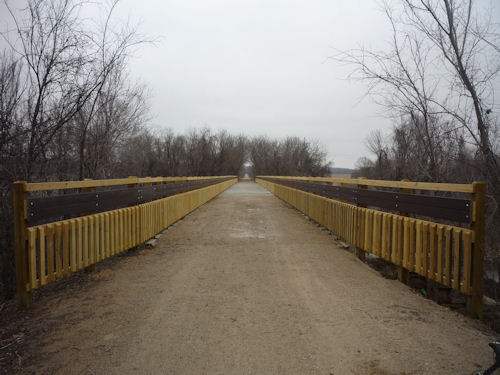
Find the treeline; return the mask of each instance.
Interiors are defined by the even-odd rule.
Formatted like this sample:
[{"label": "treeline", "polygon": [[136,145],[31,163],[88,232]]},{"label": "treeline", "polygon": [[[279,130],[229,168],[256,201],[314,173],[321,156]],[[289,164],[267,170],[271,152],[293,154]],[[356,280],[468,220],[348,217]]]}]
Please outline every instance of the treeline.
[{"label": "treeline", "polygon": [[[110,3],[107,8],[93,2],[79,2],[68,0],[28,0],[26,9],[13,9],[6,5],[11,17],[12,30],[2,35],[7,43],[0,57],[0,300],[13,295],[15,270],[13,244],[12,183],[17,180],[24,180],[29,182],[112,178],[133,176],[181,176],[238,175],[244,162],[253,162],[255,173],[319,175],[327,172],[326,154],[317,144],[296,138],[275,140],[264,137],[249,138],[243,135],[232,135],[225,131],[195,130],[177,134],[170,130],[151,130],[147,125],[149,120],[148,93],[145,85],[129,81],[127,65],[131,53],[140,45],[147,42],[131,25],[115,23],[112,16],[117,2]],[[88,7],[102,7],[94,13],[104,15],[102,21],[85,19],[81,16]]]},{"label": "treeline", "polygon": [[154,132],[145,128],[128,138],[117,151],[113,169],[117,175],[153,176],[195,176],[218,175],[239,175],[245,163],[249,163],[254,174],[266,175],[302,175],[321,176],[327,174],[329,165],[326,159],[327,155],[322,146],[318,143],[296,137],[287,137],[283,139],[273,139],[265,136],[249,137],[242,135],[233,135],[224,130],[215,132],[207,128],[203,129],[194,129],[182,134],[176,134],[171,130],[162,130]]}]

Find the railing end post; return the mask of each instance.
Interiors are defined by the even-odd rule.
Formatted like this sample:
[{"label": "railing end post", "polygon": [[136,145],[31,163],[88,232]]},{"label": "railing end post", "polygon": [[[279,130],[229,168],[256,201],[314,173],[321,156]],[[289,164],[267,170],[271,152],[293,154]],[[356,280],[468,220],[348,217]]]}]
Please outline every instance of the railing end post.
[{"label": "railing end post", "polygon": [[13,183],[13,199],[14,221],[14,240],[15,261],[16,271],[16,286],[18,303],[20,307],[27,308],[31,306],[32,302],[32,298],[31,291],[27,288],[28,278],[27,249],[26,246],[26,229],[27,207],[27,181],[17,181]]},{"label": "railing end post", "polygon": [[485,221],[486,199],[486,183],[483,181],[473,181],[474,207],[474,221],[472,225],[475,239],[473,247],[472,263],[471,267],[472,275],[472,293],[467,298],[467,312],[469,316],[476,318],[481,318],[482,314],[483,305],[484,279],[483,281],[485,246]]}]

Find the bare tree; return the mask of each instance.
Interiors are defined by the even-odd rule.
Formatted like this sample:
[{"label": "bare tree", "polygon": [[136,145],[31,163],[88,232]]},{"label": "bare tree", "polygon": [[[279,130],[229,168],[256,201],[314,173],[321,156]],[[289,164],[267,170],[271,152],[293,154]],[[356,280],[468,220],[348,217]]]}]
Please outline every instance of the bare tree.
[{"label": "bare tree", "polygon": [[491,188],[497,190],[500,182],[500,170],[492,139],[497,132],[499,124],[490,111],[494,108],[492,83],[500,70],[499,35],[490,19],[481,14],[472,0],[405,0],[399,4],[385,2],[383,9],[393,30],[390,51],[371,51],[361,48],[340,53],[336,58],[356,66],[351,77],[367,81],[369,93],[396,118],[401,118],[413,125],[423,146],[422,151],[428,159],[427,169],[430,180],[441,180],[438,151],[443,139],[455,137],[475,145],[483,158],[483,177],[489,180]]},{"label": "bare tree", "polygon": [[2,52],[0,66],[0,210],[0,295],[11,293],[13,284],[12,215],[10,188],[13,181],[20,179],[32,181],[42,179],[72,179],[84,176],[108,177],[115,173],[113,164],[118,144],[145,120],[147,110],[144,88],[125,82],[126,59],[131,48],[142,42],[135,30],[125,25],[119,29],[112,22],[112,15],[117,2],[112,2],[110,8],[106,10],[102,29],[97,29],[95,20],[90,21],[81,16],[83,8],[96,5],[90,1],[62,0],[27,0],[23,9],[17,9],[5,2],[13,25],[12,29],[0,33],[7,45]]}]

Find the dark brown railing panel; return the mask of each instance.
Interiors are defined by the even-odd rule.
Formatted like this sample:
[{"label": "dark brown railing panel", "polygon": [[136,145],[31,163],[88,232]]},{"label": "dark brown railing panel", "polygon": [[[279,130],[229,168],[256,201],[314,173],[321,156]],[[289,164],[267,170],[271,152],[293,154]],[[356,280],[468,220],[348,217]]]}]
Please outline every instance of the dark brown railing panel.
[{"label": "dark brown railing panel", "polygon": [[305,191],[332,199],[343,200],[356,205],[360,204],[370,207],[376,207],[392,211],[401,211],[414,214],[464,223],[471,223],[471,216],[472,203],[469,199],[441,197],[427,195],[402,193],[398,192],[379,191],[346,187],[329,185],[317,183],[288,180],[276,178],[260,178],[275,183]]}]

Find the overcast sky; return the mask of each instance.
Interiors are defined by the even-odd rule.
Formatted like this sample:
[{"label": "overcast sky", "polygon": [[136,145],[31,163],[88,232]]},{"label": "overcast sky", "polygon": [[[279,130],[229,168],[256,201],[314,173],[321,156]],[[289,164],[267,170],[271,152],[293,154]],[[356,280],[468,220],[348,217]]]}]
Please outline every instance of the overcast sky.
[{"label": "overcast sky", "polygon": [[125,0],[120,3],[119,18],[129,14],[132,23],[140,21],[140,31],[146,35],[162,37],[156,46],[142,46],[130,69],[134,76],[141,77],[150,87],[152,94],[153,125],[157,127],[169,127],[179,131],[194,127],[207,127],[252,135],[262,134],[277,137],[292,135],[318,140],[325,145],[329,157],[337,167],[352,167],[357,159],[366,153],[364,139],[371,130],[391,127],[390,120],[380,116],[380,109],[368,99],[361,100],[366,89],[362,84],[345,81],[350,68],[341,66],[329,58],[338,49],[350,49],[362,43],[368,46],[381,47],[389,35],[382,15],[375,0],[337,1],[289,1],[265,0],[229,1],[184,0],[170,1],[142,0],[139,8],[136,0]]},{"label": "overcast sky", "polygon": [[[366,85],[345,80],[352,67],[342,66],[330,58],[336,51],[355,48],[361,44],[370,48],[384,48],[390,36],[387,23],[376,0],[186,0],[121,0],[115,17],[139,24],[140,33],[159,39],[155,45],[143,45],[137,52],[130,65],[131,77],[147,84],[151,92],[152,125],[158,128],[167,127],[181,133],[191,128],[207,127],[252,135],[267,135],[272,137],[295,136],[318,140],[325,145],[330,160],[338,167],[353,167],[358,158],[368,154],[365,145],[365,137],[375,129],[389,130],[393,124],[369,98],[364,98]],[[500,0],[479,0],[493,7],[493,19],[500,21]]]}]

